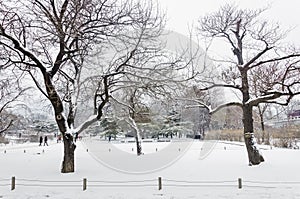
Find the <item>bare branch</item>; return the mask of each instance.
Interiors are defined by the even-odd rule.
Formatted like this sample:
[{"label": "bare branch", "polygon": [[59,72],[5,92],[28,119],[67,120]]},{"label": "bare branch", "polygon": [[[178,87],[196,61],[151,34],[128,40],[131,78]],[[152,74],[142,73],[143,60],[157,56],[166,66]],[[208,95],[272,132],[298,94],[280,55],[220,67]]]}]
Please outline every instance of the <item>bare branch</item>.
[{"label": "bare branch", "polygon": [[25,94],[23,93],[30,89],[31,88],[26,88],[24,89],[17,93],[18,94],[14,96],[14,97],[3,104],[0,109],[0,113],[10,104],[15,101],[17,100],[15,99],[18,99],[21,95]]},{"label": "bare branch", "polygon": [[256,67],[255,65],[257,64],[251,66],[252,62],[253,63],[266,53],[268,51],[272,49],[272,47],[270,47],[266,46],[265,49],[260,52],[251,59],[245,64],[244,65],[243,67],[247,68],[251,68],[249,69]]},{"label": "bare branch", "polygon": [[9,124],[3,129],[0,130],[0,135],[9,129],[12,124],[13,124],[13,120],[10,120]]},{"label": "bare branch", "polygon": [[93,115],[88,118],[88,119],[75,129],[74,128],[74,132],[78,133],[79,134],[89,127],[90,126],[97,121],[98,121],[97,116],[95,115]]},{"label": "bare branch", "polygon": [[275,58],[262,61],[261,61],[257,63],[252,65],[250,68],[253,68],[264,64],[269,63],[280,61],[286,60],[292,58],[296,57],[300,57],[300,54],[298,53],[293,53],[295,54],[290,54],[286,56]]},{"label": "bare branch", "polygon": [[200,90],[203,91],[209,90],[215,88],[229,88],[236,89],[240,91],[241,91],[241,87],[237,85],[223,84],[219,84],[215,83],[211,85],[203,88],[198,89]]}]

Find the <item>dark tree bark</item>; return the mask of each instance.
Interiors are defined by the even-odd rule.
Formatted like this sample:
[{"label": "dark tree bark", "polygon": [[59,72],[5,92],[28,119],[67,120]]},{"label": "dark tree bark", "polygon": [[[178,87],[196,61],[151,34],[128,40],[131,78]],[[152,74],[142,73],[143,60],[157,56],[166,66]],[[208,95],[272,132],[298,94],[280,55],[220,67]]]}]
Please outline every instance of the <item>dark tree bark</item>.
[{"label": "dark tree bark", "polygon": [[62,173],[67,173],[74,172],[75,167],[74,160],[74,153],[76,146],[74,142],[73,141],[73,136],[69,133],[67,133],[67,130],[65,118],[62,114],[63,112],[63,106],[62,101],[59,96],[52,83],[52,81],[49,73],[45,72],[44,75],[44,79],[48,96],[49,99],[53,107],[55,115],[55,118],[58,125],[59,129],[62,134],[64,146],[64,155],[61,170]]},{"label": "dark tree bark", "polygon": [[[260,153],[259,150],[256,145],[256,139],[254,135],[253,120],[253,106],[247,102],[250,98],[249,88],[248,71],[249,67],[240,67],[239,70],[241,74],[242,86],[241,90],[243,99],[242,102],[243,120],[242,118],[244,129],[244,139],[248,154],[249,161],[249,165],[257,165],[264,161],[264,159]],[[242,55],[238,56],[238,57],[242,57],[240,56]],[[238,59],[240,62],[240,58]],[[241,63],[239,62],[241,64],[242,64],[243,60]]]},{"label": "dark tree bark", "polygon": [[264,161],[264,159],[262,155],[260,154],[259,150],[256,145],[256,139],[254,135],[253,128],[253,118],[252,107],[248,105],[244,106],[243,107],[243,116],[244,134],[244,138],[248,154],[249,161],[249,165],[257,165]]},{"label": "dark tree bark", "polygon": [[74,172],[75,170],[75,166],[74,162],[75,158],[74,153],[76,146],[73,141],[73,136],[69,134],[67,134],[63,136],[64,148],[64,155],[61,170],[62,173],[67,173]]},{"label": "dark tree bark", "polygon": [[138,156],[142,155],[142,149],[141,142],[138,138],[138,136],[135,137],[136,141],[137,153]]}]

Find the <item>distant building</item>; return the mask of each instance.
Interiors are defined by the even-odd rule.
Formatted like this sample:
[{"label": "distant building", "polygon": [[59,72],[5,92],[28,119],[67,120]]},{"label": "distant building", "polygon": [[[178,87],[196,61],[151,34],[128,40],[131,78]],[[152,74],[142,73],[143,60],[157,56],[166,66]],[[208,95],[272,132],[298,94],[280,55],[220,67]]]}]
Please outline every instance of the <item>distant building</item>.
[{"label": "distant building", "polygon": [[287,114],[287,118],[281,119],[277,119],[269,120],[265,122],[266,125],[279,128],[280,127],[284,127],[288,125],[299,125],[300,123],[300,109],[299,109],[291,111]]},{"label": "distant building", "polygon": [[288,114],[288,119],[291,120],[300,119],[300,109],[296,110],[295,110],[289,113]]}]

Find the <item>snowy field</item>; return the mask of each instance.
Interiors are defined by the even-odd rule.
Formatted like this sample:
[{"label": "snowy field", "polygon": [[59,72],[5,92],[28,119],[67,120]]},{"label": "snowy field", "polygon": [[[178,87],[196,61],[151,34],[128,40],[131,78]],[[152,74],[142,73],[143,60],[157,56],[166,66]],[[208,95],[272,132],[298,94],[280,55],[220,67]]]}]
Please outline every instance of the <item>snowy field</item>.
[{"label": "snowy field", "polygon": [[[27,199],[40,199],[44,198],[63,199],[94,199],[98,198],[121,199],[190,199],[197,198],[242,199],[247,198],[300,199],[300,150],[279,149],[262,146],[262,152],[266,161],[260,165],[248,167],[246,150],[242,143],[234,143],[198,141],[173,144],[166,142],[159,143],[153,142],[143,143],[144,155],[140,157],[135,156],[135,143],[108,143],[104,141],[91,140],[77,141],[76,158],[76,172],[71,174],[60,174],[63,144],[52,143],[48,146],[39,147],[35,144],[25,144],[0,146],[0,198]],[[16,179],[16,185],[15,190],[11,191],[11,179],[14,175]],[[162,178],[162,189],[158,191],[158,177]],[[87,189],[83,191],[83,178],[87,178]],[[242,188],[238,189],[238,178],[242,178]],[[156,161],[160,161],[163,165],[159,165]],[[169,160],[163,163],[162,159]],[[157,164],[155,167],[148,166]],[[139,172],[134,172],[137,168]]]}]

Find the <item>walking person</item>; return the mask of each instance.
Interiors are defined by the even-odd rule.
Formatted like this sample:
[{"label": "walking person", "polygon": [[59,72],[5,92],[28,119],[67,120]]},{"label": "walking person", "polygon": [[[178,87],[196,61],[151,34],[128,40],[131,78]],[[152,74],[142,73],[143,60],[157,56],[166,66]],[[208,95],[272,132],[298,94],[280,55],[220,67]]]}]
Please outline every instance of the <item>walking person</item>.
[{"label": "walking person", "polygon": [[44,146],[47,145],[48,146],[47,140],[48,140],[47,136],[45,136],[44,141]]},{"label": "walking person", "polygon": [[39,146],[42,146],[43,141],[43,137],[41,136],[40,135],[39,142],[40,143]]}]

